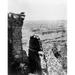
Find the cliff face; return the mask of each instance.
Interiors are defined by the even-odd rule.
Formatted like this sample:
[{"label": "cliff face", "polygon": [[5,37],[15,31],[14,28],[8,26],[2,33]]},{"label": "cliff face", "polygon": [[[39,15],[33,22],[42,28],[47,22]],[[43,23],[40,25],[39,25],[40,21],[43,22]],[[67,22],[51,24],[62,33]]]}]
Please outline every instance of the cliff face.
[{"label": "cliff face", "polygon": [[22,49],[22,30],[21,32],[23,23],[24,17],[24,15],[23,14],[19,14],[9,13],[8,16],[8,38],[9,44],[12,44],[13,50],[14,53],[16,51],[19,55],[19,51],[23,50]]},{"label": "cliff face", "polygon": [[[24,51],[23,53],[22,44],[22,28],[23,22],[25,15],[22,13],[18,14],[10,13],[8,15],[8,68],[11,69],[7,71],[9,71],[9,75],[12,75],[10,74],[13,70],[13,74],[15,72],[16,75],[16,72],[15,71],[17,71],[19,66],[21,65],[19,64],[25,62],[23,61],[25,58],[23,60],[23,57],[26,57],[26,53]],[[11,71],[11,72],[10,73],[10,71]]]}]

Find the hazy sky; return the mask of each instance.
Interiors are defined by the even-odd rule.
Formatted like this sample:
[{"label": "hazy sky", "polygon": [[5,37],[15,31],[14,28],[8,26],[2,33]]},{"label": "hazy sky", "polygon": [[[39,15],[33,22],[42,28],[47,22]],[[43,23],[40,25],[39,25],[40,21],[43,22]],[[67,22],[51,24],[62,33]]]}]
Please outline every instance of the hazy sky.
[{"label": "hazy sky", "polygon": [[26,16],[26,19],[24,20],[60,20],[64,19],[62,20],[66,19],[66,0],[8,0],[9,4],[8,2],[8,11],[11,12],[16,12],[20,13],[21,12],[25,12]]}]

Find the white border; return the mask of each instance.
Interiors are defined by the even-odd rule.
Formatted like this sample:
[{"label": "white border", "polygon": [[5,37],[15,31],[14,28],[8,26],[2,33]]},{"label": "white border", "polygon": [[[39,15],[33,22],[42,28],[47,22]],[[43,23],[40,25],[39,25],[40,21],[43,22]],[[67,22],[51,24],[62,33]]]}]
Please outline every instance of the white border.
[{"label": "white border", "polygon": [[6,5],[8,5],[8,1],[6,0],[0,0],[0,75],[7,75],[7,10],[8,6]]},{"label": "white border", "polygon": [[67,55],[68,59],[68,74],[66,75],[74,75],[75,73],[75,1],[73,0],[67,0],[67,4],[68,8],[67,7],[68,12],[67,10],[68,14],[67,17],[68,21],[67,24],[68,22],[67,27],[67,31],[68,33],[67,32],[68,36],[68,44],[67,42],[68,46],[68,57]]}]

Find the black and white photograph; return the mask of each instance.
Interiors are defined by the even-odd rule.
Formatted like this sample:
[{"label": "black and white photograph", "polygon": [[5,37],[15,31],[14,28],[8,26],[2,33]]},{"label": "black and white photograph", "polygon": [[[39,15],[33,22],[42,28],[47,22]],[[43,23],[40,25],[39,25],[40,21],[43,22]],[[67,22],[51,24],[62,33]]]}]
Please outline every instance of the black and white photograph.
[{"label": "black and white photograph", "polygon": [[67,16],[66,12],[67,12],[66,0],[8,0],[8,11],[7,15],[8,19],[8,54],[8,75],[67,75]]}]

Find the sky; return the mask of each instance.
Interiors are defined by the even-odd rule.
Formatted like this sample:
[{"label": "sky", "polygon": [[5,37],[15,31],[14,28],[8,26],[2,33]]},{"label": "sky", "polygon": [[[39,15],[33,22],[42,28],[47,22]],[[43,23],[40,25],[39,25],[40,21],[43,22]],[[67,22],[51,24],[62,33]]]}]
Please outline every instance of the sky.
[{"label": "sky", "polygon": [[67,16],[66,13],[66,7],[67,9],[66,4],[67,6],[66,2],[67,4],[66,0],[8,0],[8,12],[15,12],[20,13],[21,12],[25,12],[25,16],[26,14],[25,20],[64,20],[65,18],[65,21]]}]

